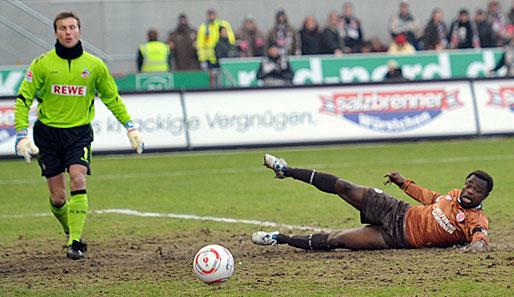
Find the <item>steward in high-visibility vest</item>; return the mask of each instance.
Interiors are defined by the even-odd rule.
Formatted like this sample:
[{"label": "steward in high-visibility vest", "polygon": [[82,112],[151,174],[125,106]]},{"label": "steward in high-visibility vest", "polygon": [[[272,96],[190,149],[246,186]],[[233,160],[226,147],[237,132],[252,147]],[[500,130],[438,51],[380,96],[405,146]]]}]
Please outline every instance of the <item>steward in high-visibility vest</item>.
[{"label": "steward in high-visibility vest", "polygon": [[231,44],[235,44],[235,35],[229,22],[217,18],[216,10],[210,9],[207,12],[207,21],[199,26],[196,43],[198,59],[203,68],[211,68],[218,64],[215,52],[215,47],[219,40],[219,33],[220,27],[226,28],[229,42]]},{"label": "steward in high-visibility vest", "polygon": [[148,31],[148,42],[140,45],[138,49],[138,53],[137,62],[138,72],[165,72],[170,71],[171,67],[171,60],[170,49],[167,44],[157,40],[157,31],[152,29]]}]

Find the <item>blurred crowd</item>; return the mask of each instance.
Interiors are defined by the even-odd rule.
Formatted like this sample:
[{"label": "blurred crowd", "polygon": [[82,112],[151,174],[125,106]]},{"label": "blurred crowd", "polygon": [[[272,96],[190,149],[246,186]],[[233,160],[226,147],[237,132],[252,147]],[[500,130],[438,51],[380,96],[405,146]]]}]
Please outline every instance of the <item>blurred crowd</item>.
[{"label": "blurred crowd", "polygon": [[[508,12],[504,12],[497,1],[488,1],[485,7],[472,12],[462,8],[448,25],[444,20],[444,11],[440,8],[434,8],[424,27],[411,10],[409,2],[401,1],[397,13],[390,17],[387,23],[391,44],[383,44],[375,35],[367,39],[360,20],[354,11],[352,3],[348,2],[342,5],[341,11],[329,11],[324,26],[312,15],[306,16],[300,29],[296,29],[290,24],[285,9],[276,12],[274,25],[265,33],[251,16],[246,16],[238,30],[234,32],[232,25],[218,16],[217,10],[207,9],[206,19],[197,29],[192,26],[184,13],[179,16],[177,27],[168,34],[166,42],[158,41],[158,31],[151,29],[148,33],[148,42],[139,46],[137,62],[138,71],[143,72],[177,70],[213,70],[219,67],[218,61],[222,58],[267,56],[268,52],[278,52],[278,56],[331,54],[336,56],[353,53],[387,52],[393,54],[407,54],[422,50],[434,50],[499,47],[509,42],[514,32],[514,4]],[[269,51],[270,46],[276,48]]]}]

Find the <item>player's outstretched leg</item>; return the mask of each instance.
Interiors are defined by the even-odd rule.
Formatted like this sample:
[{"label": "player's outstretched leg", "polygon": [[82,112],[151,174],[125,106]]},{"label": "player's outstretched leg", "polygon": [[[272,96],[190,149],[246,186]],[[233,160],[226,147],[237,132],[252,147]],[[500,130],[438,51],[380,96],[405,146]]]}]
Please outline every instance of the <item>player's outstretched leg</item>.
[{"label": "player's outstretched leg", "polygon": [[366,206],[365,195],[370,188],[358,185],[357,185],[331,174],[318,172],[314,169],[309,169],[295,168],[288,166],[285,160],[266,153],[264,156],[264,166],[273,170],[277,178],[291,177],[312,185],[321,191],[332,194],[336,194],[360,211],[362,211]]},{"label": "player's outstretched leg", "polygon": [[315,233],[307,235],[294,235],[292,236],[281,234],[277,231],[273,232],[267,232],[261,231],[257,232],[252,235],[252,242],[257,245],[264,245],[287,244],[290,246],[311,251],[326,251],[334,249],[366,250],[383,249],[390,248],[383,238],[378,226],[365,226],[365,227],[332,232],[328,233]]},{"label": "player's outstretched leg", "polygon": [[260,231],[252,234],[252,242],[257,245],[266,245],[285,244],[306,250],[314,251],[315,250],[323,250],[327,251],[333,249],[327,242],[327,239],[330,233],[320,233],[305,235],[300,235],[290,236],[281,234],[277,231],[273,232],[268,232]]},{"label": "player's outstretched leg", "polygon": [[335,185],[338,178],[334,175],[318,172],[312,169],[304,169],[288,167],[288,166],[285,160],[274,156],[269,154],[264,154],[264,166],[268,167],[274,171],[277,178],[281,178],[290,177],[310,184],[315,186],[320,190],[328,193],[337,194]]}]

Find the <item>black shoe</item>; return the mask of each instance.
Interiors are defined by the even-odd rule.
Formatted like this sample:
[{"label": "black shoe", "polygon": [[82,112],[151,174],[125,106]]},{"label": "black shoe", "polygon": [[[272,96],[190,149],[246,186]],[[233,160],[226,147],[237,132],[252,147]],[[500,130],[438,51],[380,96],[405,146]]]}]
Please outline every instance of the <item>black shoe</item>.
[{"label": "black shoe", "polygon": [[70,246],[68,246],[68,250],[67,251],[66,256],[71,259],[76,260],[84,258],[84,254],[87,250],[87,244],[74,240]]}]

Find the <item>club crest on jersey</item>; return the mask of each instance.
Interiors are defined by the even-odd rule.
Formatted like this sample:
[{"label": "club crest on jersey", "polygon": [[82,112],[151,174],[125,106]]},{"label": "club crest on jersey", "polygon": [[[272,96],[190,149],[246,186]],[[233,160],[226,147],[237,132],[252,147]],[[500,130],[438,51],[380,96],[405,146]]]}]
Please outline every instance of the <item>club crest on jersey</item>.
[{"label": "club crest on jersey", "polygon": [[445,112],[462,107],[463,103],[458,98],[459,90],[447,91],[443,89],[434,89],[426,88],[428,89],[401,91],[403,90],[385,90],[354,92],[343,92],[337,93],[327,96],[320,96],[321,102],[320,112],[329,115],[340,116],[360,126],[371,130],[389,133],[407,131],[427,124]]},{"label": "club crest on jersey", "polygon": [[86,86],[68,85],[57,85],[53,84],[55,85],[51,85],[51,94],[57,95],[68,96],[86,96],[87,92],[87,90]]},{"label": "club crest on jersey", "polygon": [[463,222],[465,219],[465,214],[461,211],[459,211],[456,215],[456,220],[459,222]]},{"label": "club crest on jersey", "polygon": [[508,109],[514,113],[514,86],[508,87],[502,86],[497,89],[487,89],[489,96],[489,100],[486,105],[502,108]]},{"label": "club crest on jersey", "polygon": [[86,79],[90,76],[90,72],[86,69],[88,68],[84,68],[82,72],[81,73],[81,77],[85,79]]},{"label": "club crest on jersey", "polygon": [[32,70],[31,72],[30,70],[26,72],[25,77],[26,81],[30,83],[32,83],[33,77],[33,75]]}]

